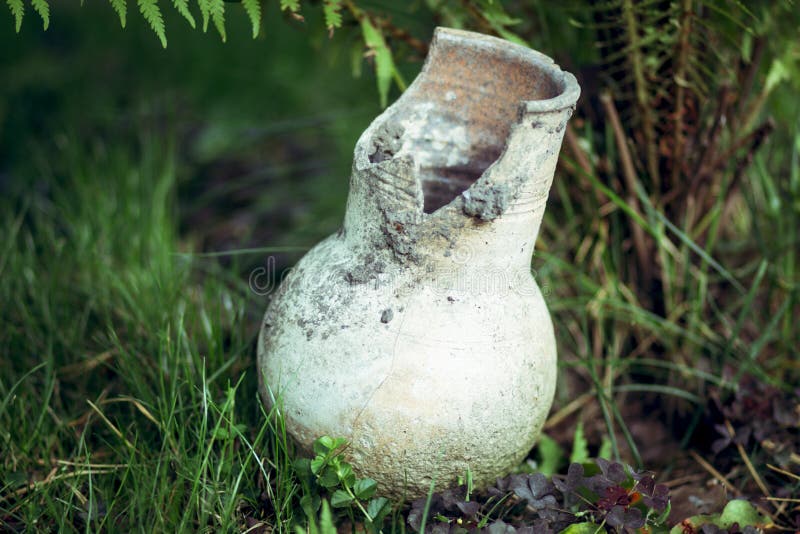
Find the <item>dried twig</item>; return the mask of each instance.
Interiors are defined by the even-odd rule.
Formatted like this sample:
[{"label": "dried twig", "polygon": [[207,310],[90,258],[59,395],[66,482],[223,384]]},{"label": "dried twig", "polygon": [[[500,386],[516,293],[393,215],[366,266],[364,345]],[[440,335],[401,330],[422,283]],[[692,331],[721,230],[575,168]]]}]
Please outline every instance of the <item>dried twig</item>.
[{"label": "dried twig", "polygon": [[87,359],[71,364],[65,366],[58,369],[57,374],[60,378],[73,378],[91,371],[95,368],[109,361],[115,354],[116,350],[112,349],[98,354]]},{"label": "dried twig", "polygon": [[[626,185],[628,192],[626,200],[634,212],[641,216],[642,211],[635,193],[638,181],[632,157],[629,150],[619,116],[611,96],[607,91],[601,94],[600,99],[613,130],[616,143],[618,147],[623,179]],[[649,284],[652,279],[652,273],[651,258],[644,237],[644,230],[635,223],[631,225],[633,234],[634,244],[640,270],[643,274],[645,285]]]},{"label": "dried twig", "polygon": [[674,117],[674,142],[672,160],[671,188],[676,187],[679,181],[683,151],[685,142],[684,135],[685,80],[689,56],[689,39],[693,13],[692,9],[693,5],[693,0],[683,0],[680,24],[679,50],[676,71],[674,77],[676,88],[676,93]]},{"label": "dried twig", "polygon": [[741,492],[723,475],[708,462],[695,452],[690,449],[689,453],[692,458],[704,469],[723,485],[727,489],[736,495],[741,497]]},{"label": "dried twig", "polygon": [[133,450],[135,450],[134,446],[122,433],[105,415],[95,404],[91,401],[87,399],[87,402],[90,406],[100,417],[113,433],[124,442],[127,447]]},{"label": "dried twig", "polygon": [[[757,472],[745,451],[743,446],[739,443],[734,443],[739,453],[739,454],[757,485],[758,485],[765,497],[769,497],[771,496],[765,484]],[[725,419],[725,426],[730,436],[735,436],[735,430],[729,420]]]},{"label": "dried twig", "polygon": [[764,140],[774,129],[774,121],[768,120],[762,125],[736,140],[726,151],[721,154],[705,169],[701,169],[696,178],[698,181],[703,179],[727,165],[739,150],[748,145],[748,153],[754,153]]},{"label": "dried twig", "polygon": [[544,425],[543,430],[548,430],[558,425],[571,415],[585,406],[588,402],[594,398],[594,394],[588,391],[572,401],[562,408],[552,416],[548,418]]},{"label": "dried twig", "polygon": [[404,42],[422,56],[426,56],[428,52],[428,45],[424,42],[411,35],[407,30],[397,27],[390,20],[386,19],[380,22],[380,24],[387,32],[390,37],[396,40]]},{"label": "dried twig", "polygon": [[590,175],[593,174],[593,168],[586,153],[581,146],[575,133],[570,123],[568,123],[566,129],[565,136],[565,140],[570,151],[575,158],[575,160],[583,172]]},{"label": "dried twig", "polygon": [[727,120],[727,113],[732,102],[730,86],[723,85],[720,89],[717,101],[718,103],[710,128],[706,130],[706,134],[698,143],[702,150],[702,156],[697,162],[692,172],[692,177],[699,176],[708,163],[708,159],[716,152],[716,148],[723,127]]},{"label": "dried twig", "polygon": [[783,469],[777,467],[770,464],[767,464],[767,468],[784,475],[790,478],[796,479],[799,483],[800,481],[800,476],[798,476],[798,475]]},{"label": "dried twig", "polygon": [[[0,502],[5,502],[15,498],[23,496],[29,492],[36,489],[40,489],[56,481],[75,477],[108,474],[115,472],[117,468],[102,468],[92,469],[90,464],[89,469],[85,469],[59,474],[57,474],[59,467],[54,467],[49,471],[47,476],[42,480],[32,482],[4,496],[0,496]],[[124,467],[128,466],[120,466],[119,468]]]},{"label": "dried twig", "polygon": [[641,37],[633,0],[623,0],[621,8],[624,20],[626,33],[628,37],[628,53],[634,75],[636,98],[642,123],[641,127],[644,135],[647,169],[655,189],[660,189],[660,178],[657,141],[655,133],[655,125],[656,121],[653,115],[650,98],[650,92],[645,72],[645,59],[642,53]]}]

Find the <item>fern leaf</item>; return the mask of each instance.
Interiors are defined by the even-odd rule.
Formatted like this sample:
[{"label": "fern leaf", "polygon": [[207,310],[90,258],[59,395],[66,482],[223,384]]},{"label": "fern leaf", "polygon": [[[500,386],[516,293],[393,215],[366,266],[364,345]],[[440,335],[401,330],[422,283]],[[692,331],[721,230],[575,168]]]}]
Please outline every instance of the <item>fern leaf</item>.
[{"label": "fern leaf", "polygon": [[198,6],[200,10],[203,22],[203,31],[206,32],[210,18],[211,12],[211,0],[197,0]]},{"label": "fern leaf", "polygon": [[209,4],[211,20],[212,20],[223,42],[226,42],[226,36],[224,12],[225,8],[224,0],[208,0]]},{"label": "fern leaf", "polygon": [[163,19],[157,0],[138,0],[138,5],[141,13],[150,26],[159,38],[163,47],[167,48],[167,42],[165,34],[165,27]]},{"label": "fern leaf", "polygon": [[280,0],[280,7],[282,11],[289,11],[293,13],[297,13],[300,8],[300,0]]},{"label": "fern leaf", "polygon": [[248,16],[251,22],[253,33],[253,39],[258,36],[260,29],[261,11],[260,0],[242,0],[242,5]]},{"label": "fern leaf", "polygon": [[366,45],[374,55],[376,77],[381,106],[385,108],[387,104],[388,95],[392,79],[396,71],[391,51],[387,45],[382,34],[372,23],[366,15],[361,20],[362,33],[364,41]]},{"label": "fern leaf", "polygon": [[11,12],[15,19],[15,28],[17,33],[19,33],[21,26],[23,16],[24,12],[24,8],[22,0],[6,0]]},{"label": "fern leaf", "polygon": [[47,30],[49,26],[50,17],[49,16],[50,12],[49,5],[47,0],[30,0],[34,10],[39,14],[42,19],[43,23],[43,29]]},{"label": "fern leaf", "polygon": [[124,29],[126,25],[126,15],[127,9],[126,0],[109,0],[112,7],[116,12],[120,19],[121,25]]},{"label": "fern leaf", "polygon": [[189,10],[188,4],[188,0],[173,0],[173,4],[176,9],[189,23],[192,28],[196,28],[196,23],[194,18]]},{"label": "fern leaf", "polygon": [[342,5],[342,0],[324,0],[323,9],[326,26],[331,34],[333,33],[334,29],[342,27],[342,16],[340,12]]}]

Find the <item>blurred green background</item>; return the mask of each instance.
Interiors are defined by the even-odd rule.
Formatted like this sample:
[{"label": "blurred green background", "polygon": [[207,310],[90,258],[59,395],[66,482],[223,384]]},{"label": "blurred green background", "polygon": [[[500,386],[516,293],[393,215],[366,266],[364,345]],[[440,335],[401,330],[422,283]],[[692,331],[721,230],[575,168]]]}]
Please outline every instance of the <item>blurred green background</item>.
[{"label": "blurred green background", "polygon": [[359,41],[341,31],[330,40],[317,12],[310,10],[305,24],[282,14],[275,2],[266,4],[264,29],[255,41],[241,5],[227,5],[228,42],[223,43],[216,34],[192,30],[172,9],[164,9],[170,44],[165,50],[133,7],[124,31],[109,4],[99,3],[54,2],[51,27],[46,32],[30,12],[17,36],[8,23],[0,35],[0,156],[4,188],[36,187],[37,166],[55,164],[66,143],[97,151],[107,150],[109,143],[140,148],[148,139],[167,144],[176,155],[181,229],[193,250],[213,250],[285,244],[309,246],[338,225],[344,209],[352,148],[359,134],[379,111],[372,71],[367,67],[359,79],[352,76],[350,48]]}]

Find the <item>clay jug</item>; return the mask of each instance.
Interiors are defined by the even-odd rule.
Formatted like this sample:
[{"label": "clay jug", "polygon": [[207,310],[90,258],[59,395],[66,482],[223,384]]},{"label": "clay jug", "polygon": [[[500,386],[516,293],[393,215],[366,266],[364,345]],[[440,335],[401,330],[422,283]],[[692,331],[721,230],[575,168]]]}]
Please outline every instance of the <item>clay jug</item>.
[{"label": "clay jug", "polygon": [[344,226],[305,255],[273,296],[265,317],[258,346],[258,361],[263,399],[271,406],[277,403],[290,435],[306,450],[322,434],[350,440],[346,455],[359,475],[377,479],[382,495],[412,498],[426,493],[433,479],[438,488],[448,487],[470,470],[476,485],[488,484],[517,466],[535,443],[552,402],[556,378],[556,347],[551,319],[531,270],[531,260],[565,129],[579,95],[577,81],[545,55],[497,38],[439,27],[420,75],[400,98],[371,123],[356,144]]}]

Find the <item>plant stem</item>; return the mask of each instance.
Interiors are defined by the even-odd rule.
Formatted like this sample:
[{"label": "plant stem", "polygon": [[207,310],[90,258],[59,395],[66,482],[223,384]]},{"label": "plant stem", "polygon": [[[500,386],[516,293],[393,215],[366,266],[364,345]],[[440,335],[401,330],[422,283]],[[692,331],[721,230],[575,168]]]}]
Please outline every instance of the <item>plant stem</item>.
[{"label": "plant stem", "polygon": [[676,187],[679,180],[684,143],[684,118],[686,74],[688,61],[689,41],[693,11],[693,0],[683,0],[681,10],[679,48],[677,65],[673,80],[676,87],[676,95],[674,115],[674,140],[671,175],[671,187]]},{"label": "plant stem", "polygon": [[641,38],[639,34],[638,23],[633,0],[623,0],[622,7],[623,15],[629,42],[630,59],[634,74],[635,84],[635,92],[641,120],[641,126],[644,134],[647,168],[655,191],[660,189],[660,180],[658,164],[657,142],[655,138],[655,121],[650,106],[648,85],[645,75]]}]

